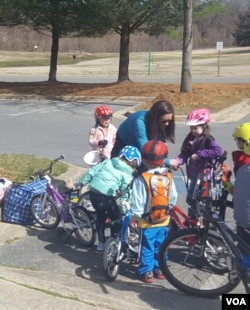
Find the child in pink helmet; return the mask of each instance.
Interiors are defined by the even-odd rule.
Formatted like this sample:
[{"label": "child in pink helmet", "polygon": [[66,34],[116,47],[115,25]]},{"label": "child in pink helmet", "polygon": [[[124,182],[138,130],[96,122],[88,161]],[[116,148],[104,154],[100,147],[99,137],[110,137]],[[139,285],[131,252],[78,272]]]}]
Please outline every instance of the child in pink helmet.
[{"label": "child in pink helmet", "polygon": [[105,158],[110,159],[111,153],[112,148],[113,148],[116,137],[116,133],[117,131],[116,127],[112,124],[111,123],[113,113],[112,109],[108,106],[104,105],[101,105],[96,108],[95,113],[95,122],[96,120],[94,127],[91,128],[89,135],[89,144],[92,148],[94,150],[98,150],[102,149],[102,154]]},{"label": "child in pink helmet", "polygon": [[210,113],[208,109],[202,108],[204,109],[200,109],[192,110],[188,115],[185,124],[190,126],[190,131],[187,135],[183,142],[181,149],[181,153],[176,157],[177,165],[182,165],[186,163],[187,167],[187,174],[190,184],[188,191],[186,200],[188,204],[192,207],[195,202],[192,198],[195,185],[199,174],[203,169],[207,163],[214,161],[223,154],[222,148],[217,144],[213,136],[210,135],[210,128],[208,124],[210,121]]}]

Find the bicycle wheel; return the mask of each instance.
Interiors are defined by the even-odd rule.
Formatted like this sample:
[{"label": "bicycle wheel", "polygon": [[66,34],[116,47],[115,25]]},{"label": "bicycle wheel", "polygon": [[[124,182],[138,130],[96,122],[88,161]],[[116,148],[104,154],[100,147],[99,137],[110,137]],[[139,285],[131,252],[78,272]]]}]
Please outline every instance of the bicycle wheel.
[{"label": "bicycle wheel", "polygon": [[[159,252],[159,261],[160,267],[167,280],[176,288],[188,294],[201,297],[209,298],[216,297],[233,289],[238,285],[241,278],[237,277],[234,282],[229,280],[229,271],[226,267],[223,272],[216,272],[211,268],[211,265],[206,256],[207,244],[205,247],[205,252],[203,257],[200,256],[201,243],[199,230],[194,228],[180,230],[174,233],[165,240],[162,245]],[[210,235],[208,238],[210,243],[215,240]]]},{"label": "bicycle wheel", "polygon": [[95,211],[90,200],[89,195],[89,191],[87,191],[80,196],[78,201],[77,204],[78,205],[82,206],[90,212],[93,213],[91,212],[95,213]]},{"label": "bicycle wheel", "polygon": [[120,265],[116,262],[117,258],[119,245],[118,241],[114,238],[110,237],[106,240],[103,255],[103,264],[104,274],[107,280],[109,281],[113,281],[116,279],[119,272],[119,267]]},{"label": "bicycle wheel", "polygon": [[209,267],[216,273],[223,273],[228,272],[227,259],[227,257],[231,255],[230,254],[227,247],[222,240],[215,231],[211,230],[209,230],[208,235],[206,242],[206,246],[204,252],[204,256]]},{"label": "bicycle wheel", "polygon": [[61,216],[58,208],[54,202],[49,196],[41,195],[37,195],[32,198],[30,208],[31,208],[31,212],[34,217],[39,224],[43,227],[48,229],[52,229],[58,226],[60,222],[61,218]]},{"label": "bicycle wheel", "polygon": [[94,244],[96,239],[96,232],[94,228],[95,224],[95,220],[92,216],[90,212],[83,207],[81,206],[77,206],[73,208],[74,217],[79,227],[80,228],[76,228],[75,233],[76,236],[82,245],[86,246],[90,246]]}]

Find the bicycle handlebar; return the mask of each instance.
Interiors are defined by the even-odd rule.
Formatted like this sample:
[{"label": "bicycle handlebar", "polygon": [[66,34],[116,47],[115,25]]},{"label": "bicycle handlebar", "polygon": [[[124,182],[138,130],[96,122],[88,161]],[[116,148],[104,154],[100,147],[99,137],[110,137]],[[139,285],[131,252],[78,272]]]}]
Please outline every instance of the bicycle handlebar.
[{"label": "bicycle handlebar", "polygon": [[35,172],[34,173],[31,177],[32,180],[34,180],[36,176],[40,176],[38,177],[40,178],[45,175],[46,172],[49,172],[49,174],[51,173],[53,165],[57,162],[65,158],[65,156],[64,155],[60,155],[60,156],[51,161],[49,165],[46,169],[37,171]]}]

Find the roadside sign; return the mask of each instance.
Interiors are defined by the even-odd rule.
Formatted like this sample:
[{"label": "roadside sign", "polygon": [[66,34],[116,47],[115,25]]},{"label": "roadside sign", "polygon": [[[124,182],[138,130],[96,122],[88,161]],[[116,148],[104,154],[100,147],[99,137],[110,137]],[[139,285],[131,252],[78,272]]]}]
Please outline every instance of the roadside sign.
[{"label": "roadside sign", "polygon": [[216,43],[216,47],[217,51],[222,51],[223,49],[223,42],[220,41]]}]

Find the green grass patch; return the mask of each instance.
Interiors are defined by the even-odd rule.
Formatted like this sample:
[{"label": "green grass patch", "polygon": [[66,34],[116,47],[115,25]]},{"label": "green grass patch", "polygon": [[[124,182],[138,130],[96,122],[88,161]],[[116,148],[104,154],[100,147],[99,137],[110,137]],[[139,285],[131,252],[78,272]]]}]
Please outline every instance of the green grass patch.
[{"label": "green grass patch", "polygon": [[[19,52],[11,52],[7,54],[6,52],[0,52],[0,68],[22,67],[45,66],[50,66],[50,60],[51,54],[47,53],[25,52],[27,53]],[[114,57],[114,54],[98,54],[76,53],[77,54],[69,53],[59,53],[58,56],[57,65],[67,65],[76,64],[79,62],[98,59]]]},{"label": "green grass patch", "polygon": [[[51,159],[45,158],[40,158],[33,155],[17,154],[0,154],[0,173],[1,177],[4,177],[12,181],[21,182],[25,182],[30,181],[30,177],[34,174],[34,172],[39,170],[43,170],[49,166]],[[57,162],[53,167],[51,176],[56,177],[68,171],[68,165],[62,162]]]}]

